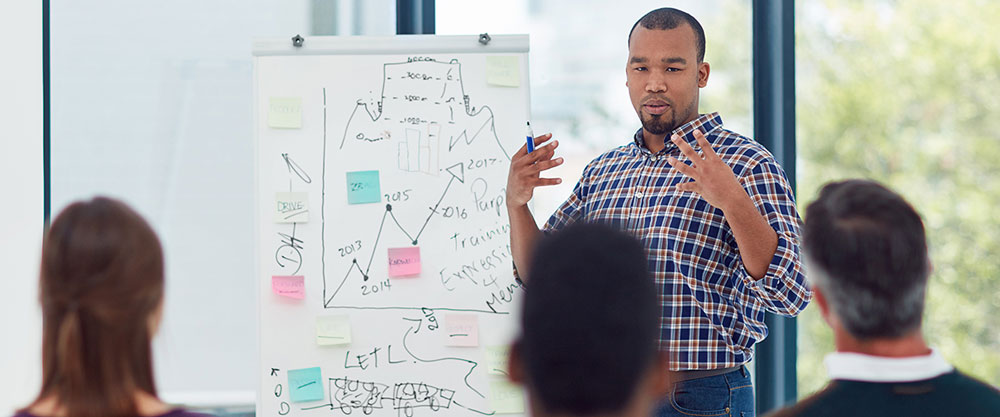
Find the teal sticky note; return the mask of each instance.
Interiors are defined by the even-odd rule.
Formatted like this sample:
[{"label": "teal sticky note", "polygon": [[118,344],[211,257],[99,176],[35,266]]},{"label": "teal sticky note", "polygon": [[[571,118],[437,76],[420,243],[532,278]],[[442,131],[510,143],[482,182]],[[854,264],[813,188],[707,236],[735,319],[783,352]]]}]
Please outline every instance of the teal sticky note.
[{"label": "teal sticky note", "polygon": [[352,204],[377,203],[381,201],[381,197],[379,177],[379,171],[358,171],[356,172],[350,172],[346,173],[348,199],[348,203]]},{"label": "teal sticky note", "polygon": [[320,401],[324,399],[324,393],[321,374],[321,369],[318,367],[288,370],[288,386],[290,394],[290,398],[292,402],[299,402]]}]

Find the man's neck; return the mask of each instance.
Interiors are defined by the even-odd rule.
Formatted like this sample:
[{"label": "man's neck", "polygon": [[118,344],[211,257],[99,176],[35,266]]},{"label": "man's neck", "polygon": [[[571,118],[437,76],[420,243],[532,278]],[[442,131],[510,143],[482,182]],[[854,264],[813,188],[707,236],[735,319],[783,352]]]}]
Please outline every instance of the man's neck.
[{"label": "man's neck", "polygon": [[850,353],[856,353],[873,356],[898,358],[930,355],[931,351],[927,345],[919,329],[909,334],[899,338],[889,339],[858,340],[846,333],[842,328],[835,332],[835,343],[837,352]]},{"label": "man's neck", "polygon": [[651,153],[655,154],[661,151],[665,146],[665,142],[666,134],[657,135],[651,133],[644,128],[643,131],[643,140],[645,144]]}]

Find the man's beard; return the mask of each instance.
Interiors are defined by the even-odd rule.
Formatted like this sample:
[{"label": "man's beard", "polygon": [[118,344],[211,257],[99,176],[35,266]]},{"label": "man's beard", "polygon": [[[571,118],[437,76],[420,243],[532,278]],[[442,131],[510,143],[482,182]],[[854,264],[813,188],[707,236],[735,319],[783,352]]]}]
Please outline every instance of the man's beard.
[{"label": "man's beard", "polygon": [[640,120],[645,131],[655,135],[663,135],[671,132],[677,127],[676,112],[672,111],[669,112],[670,119],[666,118],[667,114],[654,115],[648,114],[644,117],[640,117]]},{"label": "man's beard", "polygon": [[640,120],[645,131],[655,135],[662,135],[669,134],[683,123],[679,118],[679,114],[692,114],[695,104],[691,103],[683,112],[678,112],[672,101],[667,101],[670,106],[669,111],[659,115],[650,114],[639,112]]}]

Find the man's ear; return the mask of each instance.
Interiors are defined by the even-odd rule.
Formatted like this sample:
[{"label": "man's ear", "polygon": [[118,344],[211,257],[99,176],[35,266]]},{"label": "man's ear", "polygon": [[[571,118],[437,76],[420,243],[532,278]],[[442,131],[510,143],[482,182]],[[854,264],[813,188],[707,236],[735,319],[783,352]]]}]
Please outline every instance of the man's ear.
[{"label": "man's ear", "polygon": [[699,88],[703,88],[707,86],[708,81],[710,73],[710,64],[707,62],[702,62],[698,64],[698,84]]},{"label": "man's ear", "polygon": [[830,307],[825,295],[820,288],[814,286],[812,290],[813,292],[813,297],[820,310],[821,315],[828,324],[832,325],[830,318]]},{"label": "man's ear", "polygon": [[509,380],[515,383],[524,385],[526,377],[521,351],[521,342],[519,338],[513,342],[510,348],[508,358],[508,367],[507,371]]}]

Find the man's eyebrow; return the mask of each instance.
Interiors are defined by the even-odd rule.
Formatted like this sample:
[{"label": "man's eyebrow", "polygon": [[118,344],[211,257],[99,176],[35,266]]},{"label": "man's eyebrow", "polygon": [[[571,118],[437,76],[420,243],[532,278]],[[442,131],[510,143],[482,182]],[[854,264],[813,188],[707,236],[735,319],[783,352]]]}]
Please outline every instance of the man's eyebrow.
[{"label": "man's eyebrow", "polygon": [[638,57],[634,56],[630,58],[629,63],[647,63],[648,59],[644,57]]},{"label": "man's eyebrow", "polygon": [[670,57],[668,58],[664,58],[661,60],[663,63],[670,64],[687,64],[687,60],[681,57]]}]

